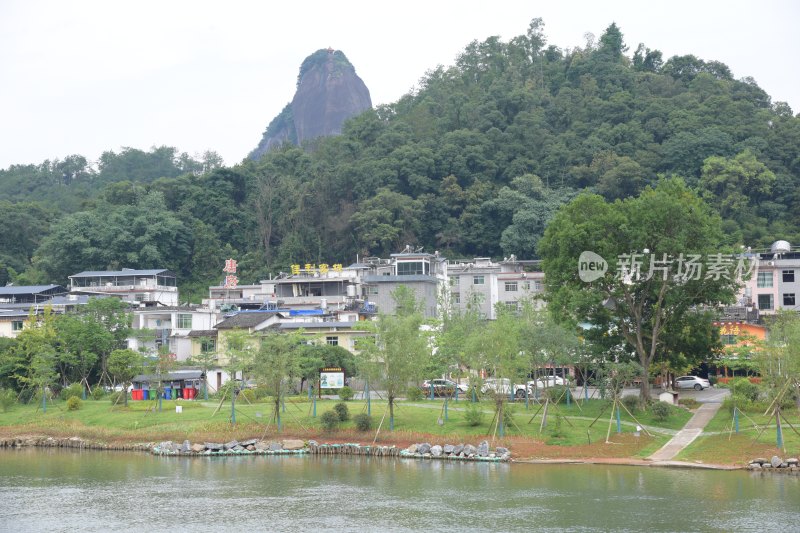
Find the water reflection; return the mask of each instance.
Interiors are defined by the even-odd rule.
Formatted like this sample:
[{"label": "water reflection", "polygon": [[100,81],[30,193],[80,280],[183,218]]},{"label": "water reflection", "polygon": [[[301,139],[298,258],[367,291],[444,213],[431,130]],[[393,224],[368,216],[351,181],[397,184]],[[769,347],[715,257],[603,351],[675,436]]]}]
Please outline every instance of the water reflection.
[{"label": "water reflection", "polygon": [[324,529],[340,531],[407,531],[411,530],[496,531],[540,530],[567,531],[707,531],[787,531],[787,525],[800,523],[800,479],[795,476],[763,476],[747,473],[581,465],[519,465],[403,460],[387,458],[320,456],[227,457],[211,458],[163,458],[127,453],[27,449],[0,451],[0,531],[103,531],[141,527],[151,530],[239,530],[302,531]]}]

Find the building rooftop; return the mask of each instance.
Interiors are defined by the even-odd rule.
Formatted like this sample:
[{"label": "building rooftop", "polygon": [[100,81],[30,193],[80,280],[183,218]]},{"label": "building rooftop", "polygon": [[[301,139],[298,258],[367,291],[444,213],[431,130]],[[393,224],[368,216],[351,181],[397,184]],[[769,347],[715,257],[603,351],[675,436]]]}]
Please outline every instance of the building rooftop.
[{"label": "building rooftop", "polygon": [[246,328],[254,327],[276,314],[276,311],[241,311],[236,314],[226,318],[215,326],[216,330],[223,329]]},{"label": "building rooftop", "polygon": [[124,269],[117,271],[85,271],[69,276],[69,278],[94,277],[133,276],[145,276],[168,275],[173,277],[176,275],[167,269],[148,269],[144,270],[130,269]]},{"label": "building rooftop", "polygon": [[0,297],[5,296],[10,296],[24,294],[38,294],[55,289],[59,289],[64,293],[68,293],[67,289],[59,285],[52,284],[50,285],[18,286],[13,285],[0,287]]}]

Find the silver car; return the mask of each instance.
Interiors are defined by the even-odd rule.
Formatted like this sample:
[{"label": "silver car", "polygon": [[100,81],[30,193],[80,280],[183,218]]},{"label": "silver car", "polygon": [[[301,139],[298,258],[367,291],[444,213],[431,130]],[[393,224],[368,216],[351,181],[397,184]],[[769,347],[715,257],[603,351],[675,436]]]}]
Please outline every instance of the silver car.
[{"label": "silver car", "polygon": [[695,376],[682,376],[675,379],[675,389],[694,389],[699,391],[711,387],[710,382],[706,379]]}]

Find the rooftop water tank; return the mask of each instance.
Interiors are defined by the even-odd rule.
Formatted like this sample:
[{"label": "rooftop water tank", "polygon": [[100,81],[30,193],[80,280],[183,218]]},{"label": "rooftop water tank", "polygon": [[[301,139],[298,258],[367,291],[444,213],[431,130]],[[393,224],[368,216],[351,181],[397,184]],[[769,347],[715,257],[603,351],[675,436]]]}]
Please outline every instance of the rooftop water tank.
[{"label": "rooftop water tank", "polygon": [[787,253],[791,251],[790,243],[784,240],[778,240],[771,245],[771,253]]}]

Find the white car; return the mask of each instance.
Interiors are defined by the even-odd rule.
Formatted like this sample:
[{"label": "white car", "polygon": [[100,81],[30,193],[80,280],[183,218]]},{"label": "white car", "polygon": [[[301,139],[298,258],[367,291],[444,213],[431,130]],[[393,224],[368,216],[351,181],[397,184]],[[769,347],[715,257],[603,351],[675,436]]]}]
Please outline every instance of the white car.
[{"label": "white car", "polygon": [[526,386],[522,384],[514,384],[512,387],[510,379],[506,378],[486,378],[481,388],[481,393],[486,395],[489,391],[498,394],[510,394],[513,389],[514,396],[518,399],[525,398],[525,390]]},{"label": "white car", "polygon": [[564,378],[560,376],[543,376],[538,378],[534,381],[529,381],[528,384],[529,389],[535,388],[542,389],[552,387],[557,385],[562,386],[569,386],[569,380]]},{"label": "white car", "polygon": [[699,391],[711,387],[710,382],[706,379],[695,376],[683,376],[676,378],[674,384],[676,389],[693,389]]}]

